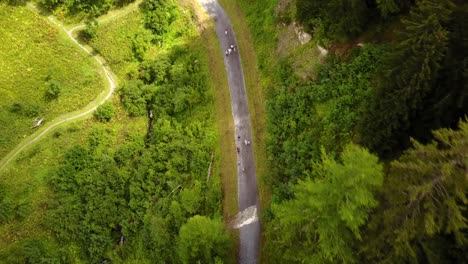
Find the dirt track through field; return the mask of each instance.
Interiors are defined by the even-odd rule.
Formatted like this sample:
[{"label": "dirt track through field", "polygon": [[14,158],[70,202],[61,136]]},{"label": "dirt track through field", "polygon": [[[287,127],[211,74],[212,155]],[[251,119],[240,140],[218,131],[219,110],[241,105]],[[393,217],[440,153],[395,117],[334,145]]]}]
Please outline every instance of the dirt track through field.
[{"label": "dirt track through field", "polygon": [[[27,147],[39,140],[54,128],[62,124],[70,122],[89,115],[96,110],[97,107],[109,99],[115,91],[116,83],[112,77],[113,73],[112,72],[98,56],[79,43],[73,36],[73,32],[77,29],[84,27],[84,25],[78,25],[69,30],[66,29],[62,24],[58,22],[51,16],[47,18],[57,26],[62,29],[73,42],[97,61],[104,73],[109,85],[107,89],[102,92],[99,96],[85,107],[83,109],[62,115],[52,121],[48,122],[37,131],[28,137],[18,145],[0,161],[0,172],[20,153]],[[37,9],[33,4],[28,4],[29,7],[37,11]],[[130,6],[129,8],[122,10],[125,12],[136,7]],[[107,20],[116,16],[114,15],[102,20]]]}]

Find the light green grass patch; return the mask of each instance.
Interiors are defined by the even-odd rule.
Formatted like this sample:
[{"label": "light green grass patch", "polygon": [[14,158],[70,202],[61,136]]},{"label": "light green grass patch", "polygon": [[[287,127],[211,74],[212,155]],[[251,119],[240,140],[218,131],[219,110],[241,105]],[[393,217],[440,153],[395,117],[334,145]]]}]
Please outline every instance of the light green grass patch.
[{"label": "light green grass patch", "polygon": [[[45,18],[26,7],[14,7],[0,4],[0,36],[1,40],[0,45],[0,135],[0,157],[2,157],[24,138],[34,132],[32,128],[35,118],[45,118],[45,122],[50,121],[60,114],[67,113],[82,108],[91,101],[102,91],[106,84],[98,65],[93,59],[68,39],[67,36]],[[55,82],[60,86],[60,93],[57,99],[46,99],[45,94],[51,80]]]},{"label": "light green grass patch", "polygon": [[143,28],[141,21],[142,17],[139,11],[135,10],[116,20],[110,20],[99,24],[96,33],[97,36],[91,40],[89,44],[101,55],[106,58],[107,61],[114,71],[119,77],[123,77],[128,74],[137,70],[137,63],[133,56],[132,47],[132,38],[139,34],[141,35],[145,34],[147,30]]}]

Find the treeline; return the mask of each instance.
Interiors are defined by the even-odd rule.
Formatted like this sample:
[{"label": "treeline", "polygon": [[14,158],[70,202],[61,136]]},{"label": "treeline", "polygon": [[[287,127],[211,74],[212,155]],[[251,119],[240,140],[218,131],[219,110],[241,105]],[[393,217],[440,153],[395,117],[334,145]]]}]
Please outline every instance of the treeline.
[{"label": "treeline", "polygon": [[[269,85],[267,96],[267,149],[269,164],[267,183],[272,191],[271,206],[263,212],[265,231],[264,257],[267,263],[464,263],[468,259],[467,204],[467,164],[468,125],[465,119],[468,112],[467,66],[468,6],[462,1],[436,0],[399,1],[297,0],[293,14],[314,34],[315,41],[321,43],[354,42],[359,36],[377,28],[380,33],[392,37],[378,37],[374,43],[366,43],[339,56],[329,55],[325,62],[314,70],[314,79],[305,80],[296,75],[293,62],[288,58],[277,60],[276,64],[262,65],[261,69]],[[261,4],[251,5],[243,1],[260,58],[274,57],[272,42],[261,41],[263,27],[270,29],[273,22],[265,17],[256,17],[255,9],[264,8]],[[276,1],[266,1],[270,5],[276,6]]]},{"label": "treeline", "polygon": [[415,0],[321,0],[296,0],[296,19],[311,31],[317,31],[324,32],[324,37],[333,40],[338,40],[343,41],[357,36],[366,30],[371,25],[396,16],[407,13],[410,8],[415,2]]},{"label": "treeline", "polygon": [[73,16],[79,14],[84,14],[89,17],[96,17],[100,15],[104,14],[112,8],[117,7],[121,7],[135,1],[133,0],[36,0],[42,7],[51,12],[56,11]]},{"label": "treeline", "polygon": [[[163,43],[169,27],[173,21],[168,20],[163,28],[154,29],[146,22],[165,18],[168,16],[159,17],[160,8],[171,11],[177,18],[181,13],[173,1],[147,0],[142,6],[144,19],[140,22],[153,32],[152,42],[142,42],[147,47],[142,49],[134,42],[133,56],[138,63],[138,71],[121,82],[118,92],[122,105],[128,115],[132,117],[147,116],[148,126],[147,135],[126,134],[115,144],[115,129],[106,123],[96,123],[87,137],[86,143],[72,146],[62,158],[61,164],[50,177],[49,182],[54,201],[48,204],[44,223],[45,229],[51,232],[52,236],[29,239],[20,243],[13,251],[0,253],[0,257],[11,263],[72,263],[80,261],[88,263],[210,263],[229,263],[233,245],[231,238],[221,220],[222,215],[221,206],[222,198],[220,180],[215,168],[208,178],[208,171],[218,140],[211,109],[213,98],[209,87],[206,61],[200,49],[194,49],[190,41],[186,44]],[[106,103],[95,113],[96,119],[107,122],[113,118],[114,110],[112,104]],[[153,43],[160,43],[158,56],[150,58],[144,54]],[[0,191],[2,209],[4,199]]]},{"label": "treeline", "polygon": [[426,143],[431,137],[431,130],[442,127],[456,127],[459,120],[468,113],[468,73],[467,69],[468,57],[468,5],[457,5],[453,2],[448,0],[434,1],[420,1],[412,8],[408,17],[402,19],[403,29],[397,42],[387,56],[380,72],[374,79],[372,104],[365,116],[360,126],[361,142],[372,150],[384,157],[391,157],[407,147],[411,136]]},{"label": "treeline", "polygon": [[345,147],[338,162],[323,153],[321,162],[313,163],[312,171],[305,172],[305,179],[292,185],[293,198],[279,203],[273,202],[270,211],[270,218],[267,228],[267,253],[270,263],[449,263],[464,263],[467,258],[467,234],[466,207],[468,142],[468,123],[462,122],[459,130],[443,129],[434,132],[435,139],[426,145],[413,141],[414,146],[403,153],[400,158],[389,163],[384,176],[383,168],[376,157],[360,147],[352,145]]}]

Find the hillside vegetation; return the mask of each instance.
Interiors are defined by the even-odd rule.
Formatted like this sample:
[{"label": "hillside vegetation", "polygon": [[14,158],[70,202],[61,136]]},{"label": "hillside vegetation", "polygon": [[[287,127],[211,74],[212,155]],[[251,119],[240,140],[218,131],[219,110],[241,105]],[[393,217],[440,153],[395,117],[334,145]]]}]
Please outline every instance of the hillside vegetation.
[{"label": "hillside vegetation", "polygon": [[[463,119],[468,112],[467,60],[468,8],[462,1],[408,0],[359,1],[339,0],[328,1],[314,0],[282,1],[267,0],[255,2],[240,0],[240,6],[246,14],[258,55],[258,62],[267,96],[267,138],[266,147],[269,163],[268,183],[272,191],[271,206],[262,212],[265,223],[263,261],[270,263],[463,263],[467,250],[467,182],[466,123]],[[323,62],[309,65],[309,74],[304,74],[304,66],[298,67],[297,57],[276,53],[285,49],[281,38],[294,20],[314,35],[311,41],[328,49],[328,56],[313,60]],[[298,46],[289,53],[295,54],[304,47]]]},{"label": "hillside vegetation", "polygon": [[[221,190],[218,164],[219,160],[218,137],[214,119],[213,87],[209,78],[206,52],[189,14],[182,13],[175,2],[152,0],[145,2],[139,11],[120,18],[115,23],[99,24],[89,44],[101,51],[111,67],[118,69],[119,86],[116,98],[98,109],[93,119],[58,129],[53,135],[20,156],[0,178],[1,188],[0,205],[4,213],[0,219],[2,234],[0,256],[0,262],[13,263],[100,263],[106,260],[117,263],[231,263],[230,254],[233,243],[221,220]],[[164,28],[158,30],[145,26],[146,19],[167,18],[156,14],[163,8],[171,15]],[[130,32],[114,41],[107,41],[121,32]],[[116,53],[121,48],[131,47],[130,52]],[[142,34],[137,42],[132,34]],[[213,166],[208,178],[208,171],[211,161]],[[10,174],[16,174],[19,178],[10,178]],[[21,196],[21,203],[15,201]]]},{"label": "hillside vegetation", "polygon": [[68,39],[59,29],[42,17],[26,7],[12,7],[0,2],[0,36],[2,40],[0,47],[0,135],[0,158],[6,154],[25,137],[33,133],[34,119],[44,118],[45,122],[49,121],[61,114],[70,112],[81,108],[93,100],[104,88],[106,84],[96,62]]}]

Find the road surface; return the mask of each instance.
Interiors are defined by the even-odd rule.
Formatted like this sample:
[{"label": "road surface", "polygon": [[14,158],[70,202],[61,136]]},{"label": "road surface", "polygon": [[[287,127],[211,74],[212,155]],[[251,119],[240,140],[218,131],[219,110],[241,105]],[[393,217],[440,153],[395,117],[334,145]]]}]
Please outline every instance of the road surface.
[{"label": "road surface", "polygon": [[[72,41],[97,61],[101,67],[110,86],[99,96],[84,108],[80,110],[71,113],[65,114],[41,126],[40,130],[28,137],[21,143],[18,145],[0,161],[0,172],[22,151],[27,147],[40,139],[54,128],[64,123],[72,121],[90,114],[95,111],[97,107],[109,99],[115,90],[116,84],[112,77],[111,70],[104,66],[104,62],[89,50],[78,42],[73,36],[73,31],[84,26],[85,25],[80,25],[68,30],[51,16],[49,16],[48,19],[62,29]],[[36,10],[35,6],[31,4],[27,5]]]},{"label": "road surface", "polygon": [[257,183],[253,150],[253,143],[246,145],[243,140],[252,141],[251,126],[245,84],[240,57],[238,52],[233,52],[226,57],[225,52],[230,46],[237,44],[236,38],[229,19],[219,4],[214,0],[199,0],[203,7],[214,20],[216,32],[222,49],[220,52],[224,57],[224,61],[227,74],[230,92],[232,112],[235,126],[235,141],[240,150],[237,155],[238,161],[238,203],[241,217],[244,221],[236,225],[240,230],[239,263],[244,264],[257,263],[258,259],[260,235],[260,225],[257,214],[259,204]]}]

